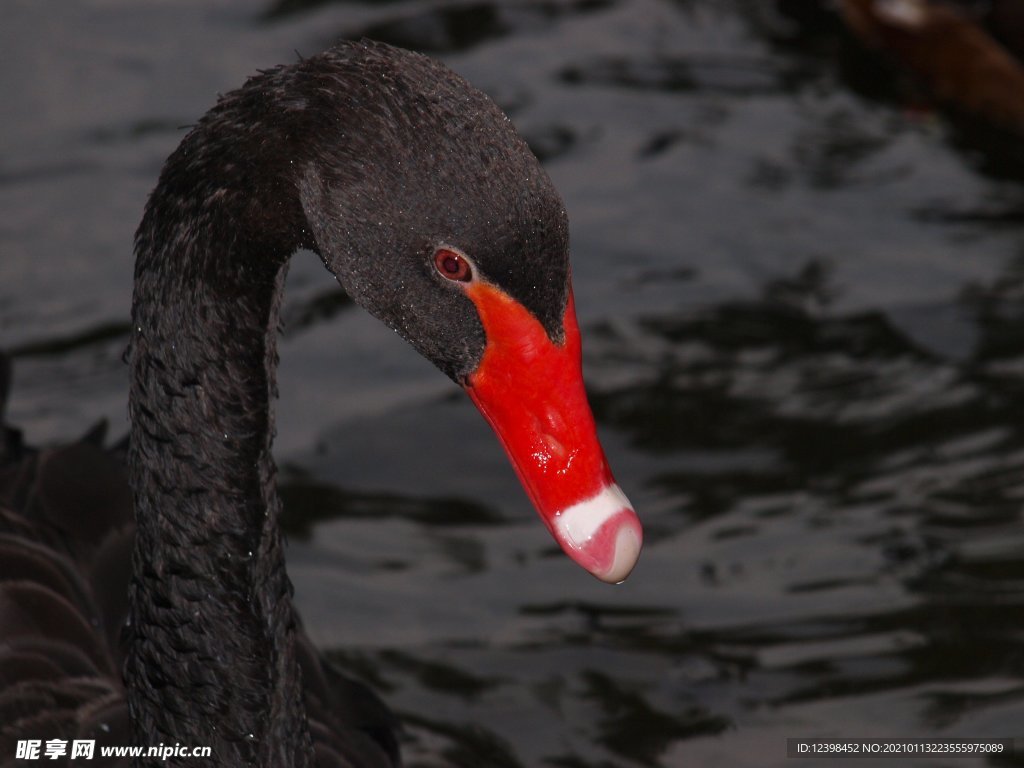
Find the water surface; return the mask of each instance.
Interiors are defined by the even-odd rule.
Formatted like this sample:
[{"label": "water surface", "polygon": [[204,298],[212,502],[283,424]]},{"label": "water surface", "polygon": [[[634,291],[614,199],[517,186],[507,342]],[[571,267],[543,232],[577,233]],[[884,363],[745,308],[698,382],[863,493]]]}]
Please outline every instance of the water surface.
[{"label": "water surface", "polygon": [[[1024,431],[1020,417],[1024,385],[1024,187],[1008,156],[970,140],[939,116],[907,107],[903,84],[849,41],[832,12],[815,4],[637,0],[330,3],[77,0],[60,6],[16,0],[5,5],[0,76],[0,345],[17,353],[11,417],[38,444],[69,438],[104,417],[117,435],[126,430],[124,349],[130,292],[132,234],[163,159],[213,100],[257,69],[317,51],[339,38],[366,35],[436,54],[499,101],[545,162],[571,213],[577,303],[584,331],[586,375],[607,454],[648,530],[642,561],[628,583],[614,589],[598,583],[562,557],[535,518],[487,427],[454,387],[385,328],[343,300],[315,258],[301,253],[292,264],[285,315],[277,446],[291,541],[289,560],[306,626],[339,664],[373,684],[404,718],[409,766],[783,766],[790,736],[1024,736]],[[1020,758],[919,760],[914,765],[1021,765]]]}]

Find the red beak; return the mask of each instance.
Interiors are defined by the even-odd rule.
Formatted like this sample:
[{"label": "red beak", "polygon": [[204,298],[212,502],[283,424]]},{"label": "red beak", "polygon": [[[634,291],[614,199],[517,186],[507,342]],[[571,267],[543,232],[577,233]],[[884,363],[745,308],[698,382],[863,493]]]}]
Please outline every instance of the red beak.
[{"label": "red beak", "polygon": [[479,281],[467,285],[467,293],[477,308],[488,339],[481,365],[467,378],[466,391],[498,436],[539,515],[563,550],[585,569],[604,582],[619,583],[629,575],[639,556],[642,540],[642,527],[629,501],[615,483],[597,436],[594,420],[584,390],[581,366],[581,344],[571,289],[563,321],[565,339],[561,345],[552,342],[541,324],[524,306],[493,285]]}]

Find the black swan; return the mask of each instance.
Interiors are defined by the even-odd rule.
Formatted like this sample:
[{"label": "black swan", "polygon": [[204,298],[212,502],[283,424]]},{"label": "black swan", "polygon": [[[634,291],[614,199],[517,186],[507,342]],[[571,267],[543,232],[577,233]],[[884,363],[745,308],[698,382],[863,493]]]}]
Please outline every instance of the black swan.
[{"label": "black swan", "polygon": [[[396,331],[466,391],[498,435],[540,516],[565,551],[591,573],[610,583],[625,579],[638,557],[642,534],[636,515],[613,479],[596,436],[580,373],[580,344],[570,282],[566,215],[557,191],[508,120],[490,100],[436,61],[377,43],[344,43],[320,55],[261,73],[218,101],[167,160],[137,232],[135,282],[129,352],[131,427],[125,465],[101,447],[96,433],[66,447],[31,452],[9,426],[0,433],[0,763],[13,758],[17,740],[92,739],[112,744],[211,746],[212,758],[142,757],[134,764],[236,766],[386,766],[400,764],[392,717],[373,694],[322,664],[298,627],[285,568],[271,445],[278,314],[287,260],[297,248],[313,249],[354,300]],[[8,378],[0,365],[0,408]]]}]

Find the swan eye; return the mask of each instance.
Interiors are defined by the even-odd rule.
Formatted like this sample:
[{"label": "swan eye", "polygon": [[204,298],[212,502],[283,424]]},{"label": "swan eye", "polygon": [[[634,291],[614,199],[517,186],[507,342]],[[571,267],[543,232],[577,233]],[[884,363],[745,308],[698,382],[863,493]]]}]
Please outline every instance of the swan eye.
[{"label": "swan eye", "polygon": [[435,252],[434,259],[435,267],[440,274],[448,280],[464,282],[469,282],[472,278],[472,270],[468,261],[464,256],[453,250],[446,248],[440,248]]}]

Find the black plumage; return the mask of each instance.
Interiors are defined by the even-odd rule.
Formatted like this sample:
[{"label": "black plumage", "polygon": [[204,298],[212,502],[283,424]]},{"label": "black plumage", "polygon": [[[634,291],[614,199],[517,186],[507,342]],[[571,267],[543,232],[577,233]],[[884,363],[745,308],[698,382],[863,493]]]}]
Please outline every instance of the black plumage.
[{"label": "black plumage", "polygon": [[85,735],[111,743],[212,745],[217,766],[385,766],[398,764],[393,720],[374,695],[322,665],[299,629],[285,570],[272,446],[278,313],[287,260],[300,246],[315,250],[355,300],[394,329],[450,377],[460,381],[480,362],[486,339],[474,307],[464,293],[438,275],[431,262],[436,247],[448,244],[472,255],[477,272],[526,306],[558,341],[569,289],[567,227],[563,204],[542,169],[496,105],[445,67],[420,55],[366,42],[342,44],[318,56],[262,73],[219,100],[168,159],[138,229],[129,362],[131,431],[125,465],[93,436],[61,448],[32,453],[12,430],[5,431],[0,489],[0,760],[12,755],[11,738]]}]

